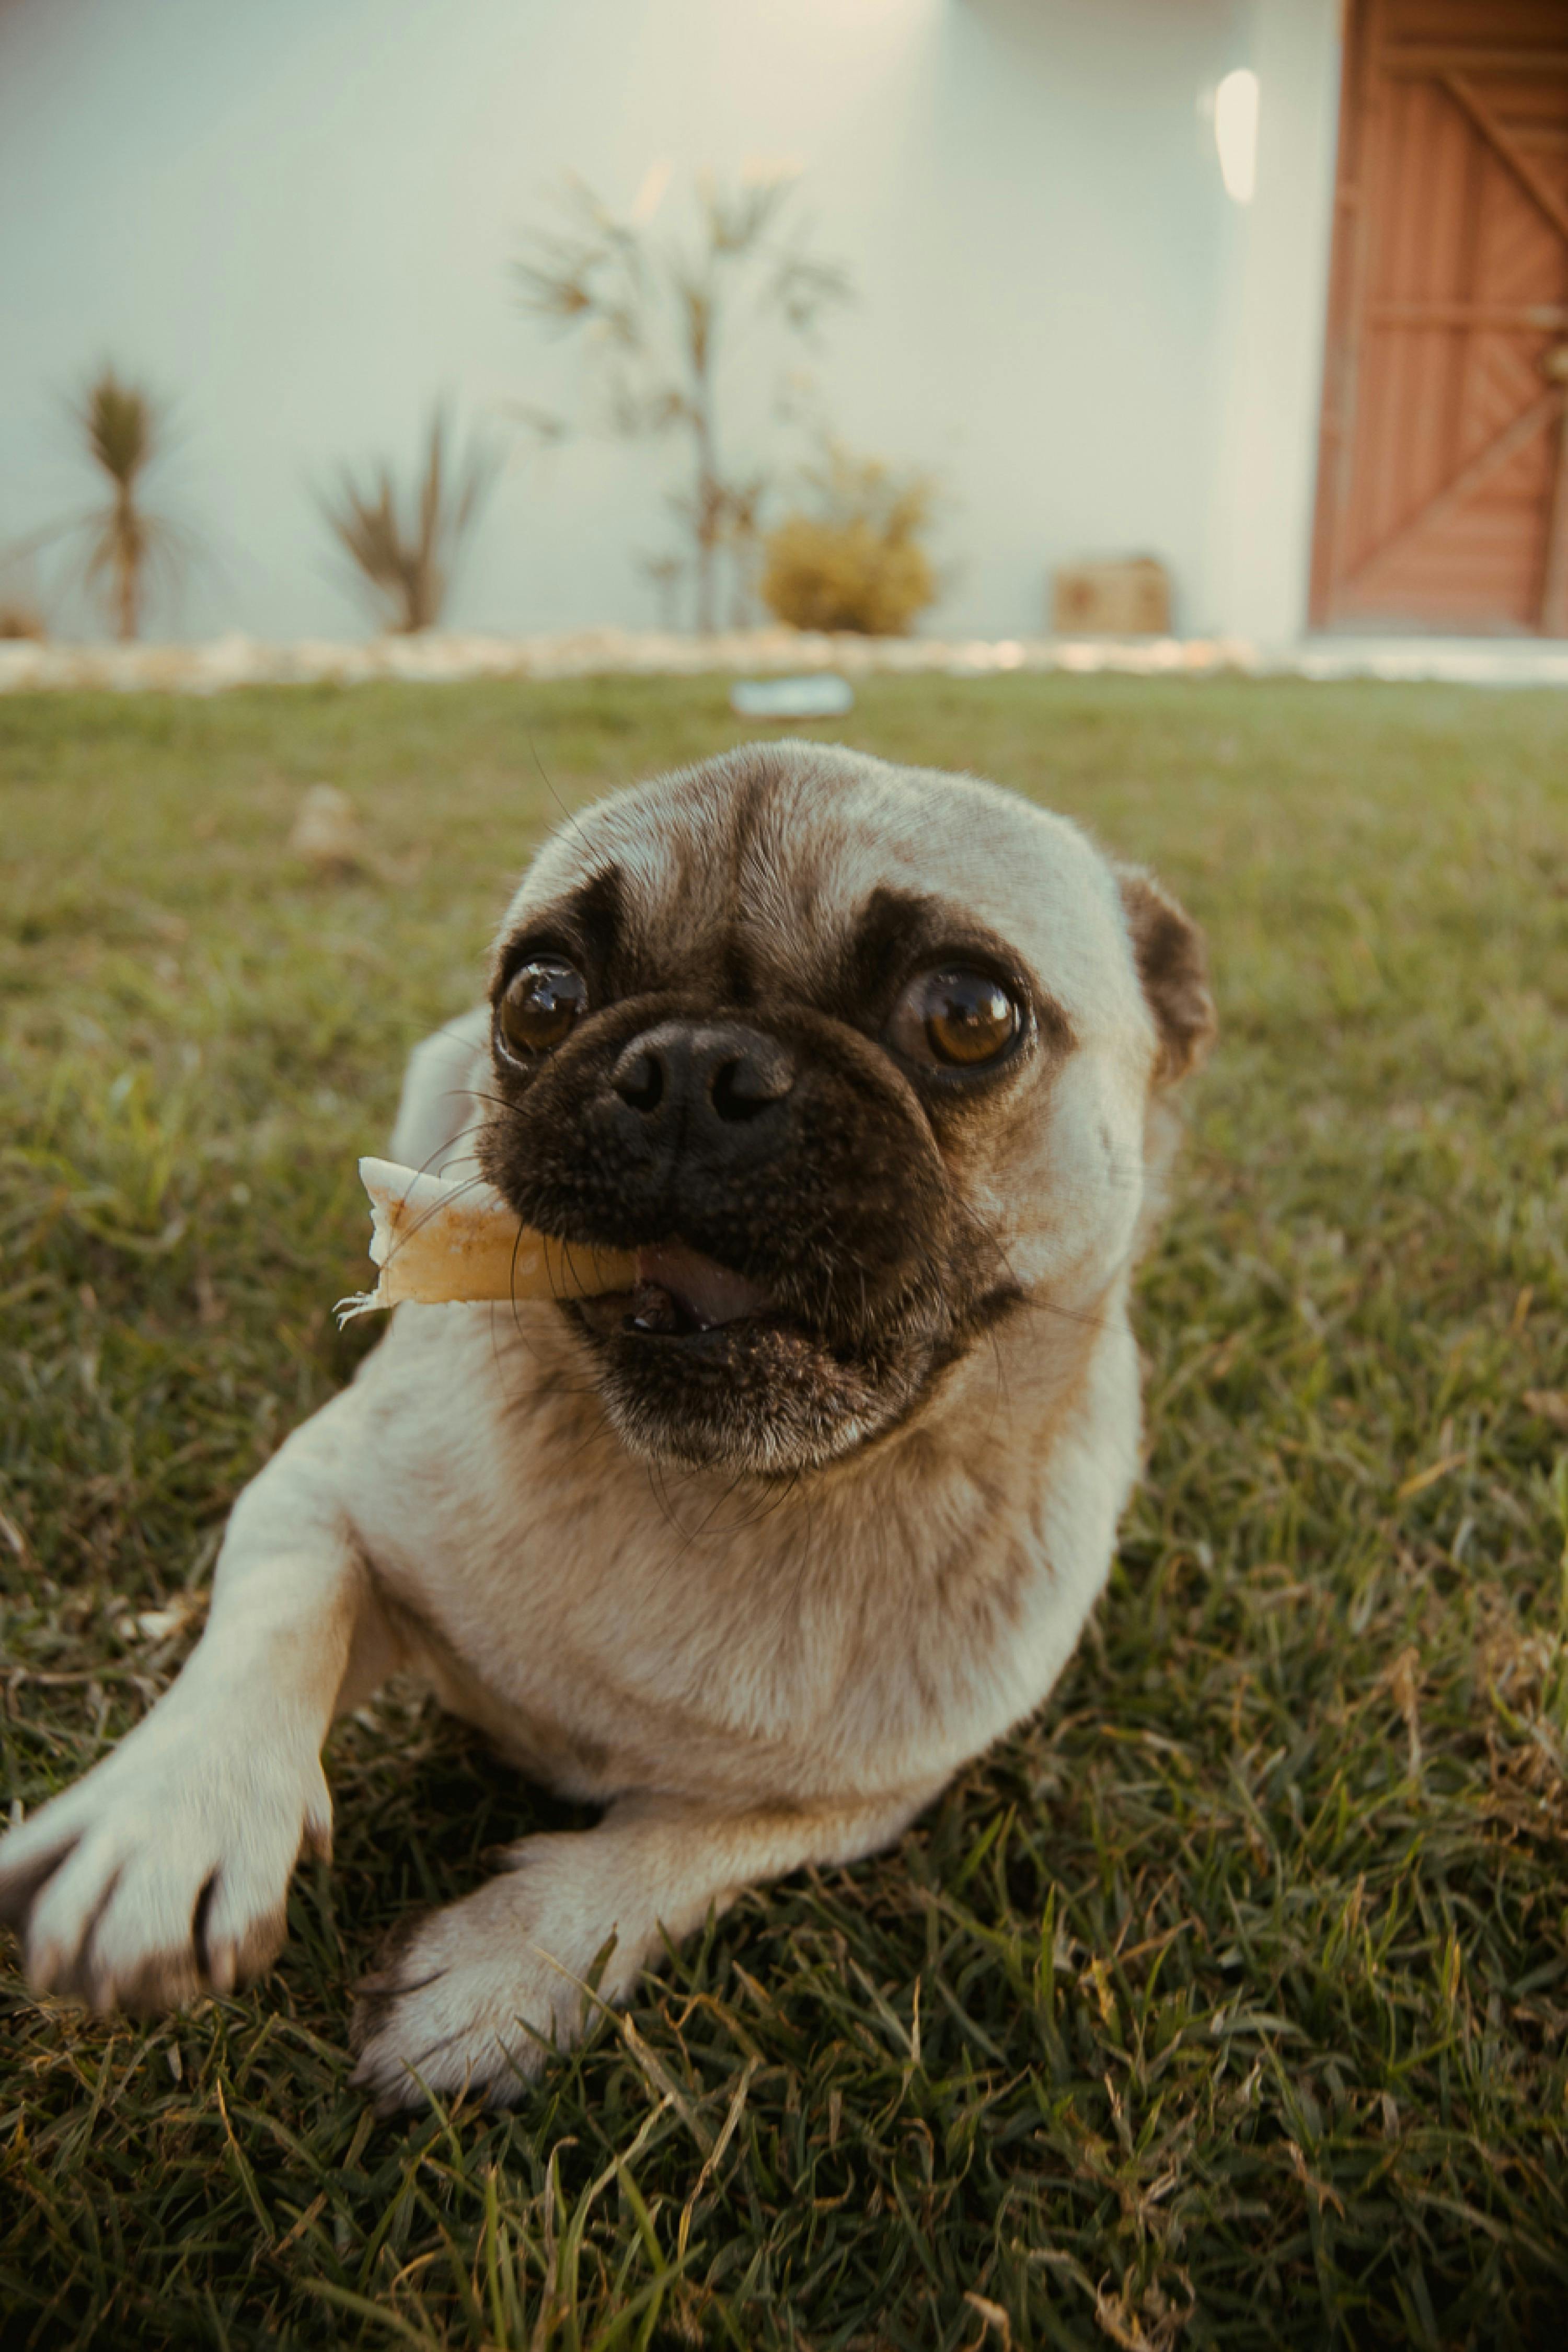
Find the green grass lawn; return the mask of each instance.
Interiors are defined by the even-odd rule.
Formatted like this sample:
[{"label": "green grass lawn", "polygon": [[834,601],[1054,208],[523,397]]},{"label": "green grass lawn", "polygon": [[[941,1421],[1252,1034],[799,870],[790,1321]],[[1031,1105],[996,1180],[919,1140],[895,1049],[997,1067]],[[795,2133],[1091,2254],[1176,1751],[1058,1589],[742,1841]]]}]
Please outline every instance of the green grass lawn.
[{"label": "green grass lawn", "polygon": [[[1196,1089],[1173,1216],[1142,1285],[1152,1456],[1097,1622],[1041,1717],[970,1770],[889,1857],[751,1895],[504,2120],[466,2110],[379,2125],[344,2082],[348,1987],[393,1919],[477,1884],[484,1853],[550,1811],[477,1742],[401,1688],[333,1736],[338,1861],[296,1887],[289,1950],[267,1987],[151,2028],[28,2004],[8,1952],[0,1982],[0,2340],[4,2345],[953,2347],[1562,2345],[1568,2337],[1568,1930],[1563,1622],[1568,1462],[1568,698],[1428,688],[1023,679],[869,681],[839,736],[871,751],[984,771],[1071,813],[1170,880],[1210,932],[1224,1038]],[[0,700],[5,1057],[0,1088],[0,1549],[5,1791],[32,1806],[99,1758],[172,1677],[197,1627],[224,1516],[237,1489],[370,1344],[329,1311],[365,1274],[355,1155],[382,1146],[407,1045],[475,995],[489,931],[531,845],[582,796],[742,739],[719,680]],[[284,846],[301,787],[327,778],[355,795],[378,862],[360,881],[314,878]]]}]

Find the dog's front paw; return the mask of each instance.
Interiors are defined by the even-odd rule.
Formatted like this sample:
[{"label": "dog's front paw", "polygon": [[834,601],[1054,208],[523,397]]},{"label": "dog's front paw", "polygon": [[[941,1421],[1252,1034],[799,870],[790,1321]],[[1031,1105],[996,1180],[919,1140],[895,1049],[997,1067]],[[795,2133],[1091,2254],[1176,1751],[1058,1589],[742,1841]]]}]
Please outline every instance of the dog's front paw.
[{"label": "dog's front paw", "polygon": [[[511,1868],[470,1896],[394,1932],[376,1971],[362,1979],[351,2025],[351,2043],[359,2059],[352,2081],[371,2094],[382,2113],[420,2104],[427,2092],[447,2098],[467,2092],[497,2107],[519,2103],[552,2048],[563,2048],[580,2037],[595,1960],[616,1931],[586,1855],[595,1832],[528,1839],[512,1851]],[[595,1990],[600,2000],[625,2000],[636,1986],[644,1953],[641,1937],[616,1942]]]},{"label": "dog's front paw", "polygon": [[288,1884],[302,1847],[329,1852],[331,1809],[319,1759],[269,1753],[265,1740],[240,1737],[231,1720],[164,1724],[156,1712],[87,1777],[0,1840],[0,1920],[17,1928],[32,1990],[82,2000],[98,2011],[163,2011],[208,1991],[226,1992],[265,1969],[284,1944]]}]

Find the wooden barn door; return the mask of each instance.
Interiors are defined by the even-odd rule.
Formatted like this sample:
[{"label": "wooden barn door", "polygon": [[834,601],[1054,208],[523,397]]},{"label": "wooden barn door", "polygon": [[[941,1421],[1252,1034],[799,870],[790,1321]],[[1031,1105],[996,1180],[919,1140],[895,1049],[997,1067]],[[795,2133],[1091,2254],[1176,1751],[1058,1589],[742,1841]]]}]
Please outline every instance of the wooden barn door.
[{"label": "wooden barn door", "polygon": [[1314,625],[1568,634],[1568,0],[1352,0],[1348,18],[1311,601]]}]

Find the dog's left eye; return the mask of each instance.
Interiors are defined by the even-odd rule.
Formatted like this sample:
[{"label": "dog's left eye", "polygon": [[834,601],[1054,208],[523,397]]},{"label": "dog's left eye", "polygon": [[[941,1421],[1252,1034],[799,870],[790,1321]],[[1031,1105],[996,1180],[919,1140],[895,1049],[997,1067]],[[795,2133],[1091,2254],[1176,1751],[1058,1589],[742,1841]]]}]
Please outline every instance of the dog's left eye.
[{"label": "dog's left eye", "polygon": [[498,1024],[506,1045],[520,1058],[551,1052],[563,1043],[588,1006],[588,990],[583,975],[563,960],[545,958],[525,963],[513,974],[498,1006]]},{"label": "dog's left eye", "polygon": [[888,1032],[889,1042],[909,1059],[929,1065],[973,1069],[998,1059],[1019,1034],[1023,1015],[1015,999],[994,976],[966,967],[944,966],[920,975],[907,986],[894,1012]]}]

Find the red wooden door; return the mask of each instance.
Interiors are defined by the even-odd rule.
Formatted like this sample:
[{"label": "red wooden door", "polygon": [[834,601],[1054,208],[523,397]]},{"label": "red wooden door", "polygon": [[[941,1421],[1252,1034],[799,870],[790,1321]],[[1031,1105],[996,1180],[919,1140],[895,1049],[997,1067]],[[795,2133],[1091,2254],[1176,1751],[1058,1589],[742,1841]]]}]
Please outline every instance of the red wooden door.
[{"label": "red wooden door", "polygon": [[1348,18],[1311,599],[1315,625],[1568,632],[1568,0],[1352,0]]}]

